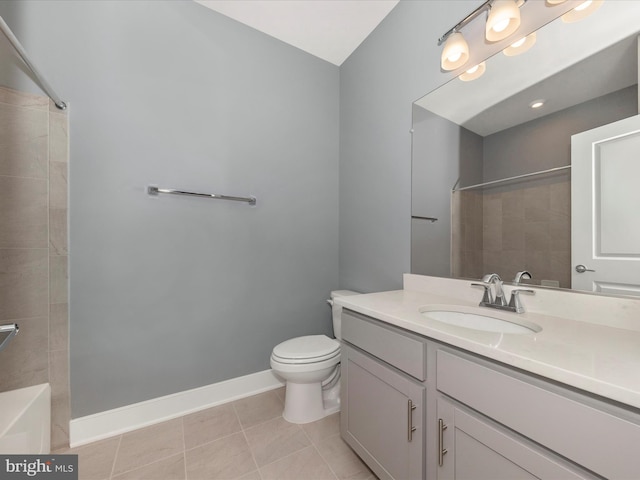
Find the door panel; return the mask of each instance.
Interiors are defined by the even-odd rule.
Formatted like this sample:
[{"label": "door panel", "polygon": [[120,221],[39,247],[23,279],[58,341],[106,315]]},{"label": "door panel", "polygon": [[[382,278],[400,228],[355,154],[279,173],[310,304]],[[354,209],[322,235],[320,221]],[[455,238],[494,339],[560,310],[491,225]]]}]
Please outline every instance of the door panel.
[{"label": "door panel", "polygon": [[[640,177],[640,116],[636,116],[575,135],[572,139],[572,288],[599,292],[640,296],[640,195],[638,184]],[[575,271],[577,265],[584,265],[587,270],[582,273]]]}]

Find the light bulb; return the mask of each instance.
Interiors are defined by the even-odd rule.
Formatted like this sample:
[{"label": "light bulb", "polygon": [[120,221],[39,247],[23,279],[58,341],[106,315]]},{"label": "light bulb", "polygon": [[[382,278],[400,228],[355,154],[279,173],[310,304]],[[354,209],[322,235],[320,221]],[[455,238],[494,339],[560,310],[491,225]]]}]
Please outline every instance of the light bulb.
[{"label": "light bulb", "polygon": [[458,77],[461,81],[465,81],[465,82],[474,80],[480,77],[485,73],[486,69],[486,64],[487,63],[483,62],[471,68],[466,71]]},{"label": "light bulb", "polygon": [[446,71],[453,70],[463,66],[468,61],[469,55],[469,48],[467,43],[462,34],[458,32],[453,32],[447,39],[445,43],[441,57],[441,68]]},{"label": "light bulb", "polygon": [[589,7],[593,2],[592,0],[587,0],[578,6],[573,9],[577,12],[582,11]]},{"label": "light bulb", "polygon": [[514,0],[494,0],[491,4],[485,28],[485,36],[488,41],[493,42],[503,40],[515,32],[520,27],[520,12],[519,8]]},{"label": "light bulb", "polygon": [[529,35],[515,42],[508,47],[503,50],[503,53],[507,56],[515,56],[523,53],[529,50],[536,42],[536,32],[534,32]]},{"label": "light bulb", "polygon": [[587,0],[573,9],[561,16],[563,22],[567,23],[571,23],[579,21],[585,18],[593,13],[600,8],[604,0]]},{"label": "light bulb", "polygon": [[460,59],[462,52],[460,51],[454,51],[449,54],[447,58],[448,61],[453,63]]},{"label": "light bulb", "polygon": [[511,19],[507,18],[504,19],[499,21],[493,25],[492,30],[495,32],[501,32],[505,30],[509,25]]}]

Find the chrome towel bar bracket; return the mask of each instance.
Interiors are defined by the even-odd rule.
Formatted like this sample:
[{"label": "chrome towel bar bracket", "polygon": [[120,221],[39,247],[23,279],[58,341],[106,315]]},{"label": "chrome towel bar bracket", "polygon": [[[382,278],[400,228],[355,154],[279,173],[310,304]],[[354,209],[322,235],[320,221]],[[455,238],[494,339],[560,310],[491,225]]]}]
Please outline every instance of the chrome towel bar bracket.
[{"label": "chrome towel bar bracket", "polygon": [[19,329],[18,324],[13,323],[9,324],[0,325],[0,351],[7,347],[8,344],[14,336],[18,333]]},{"label": "chrome towel bar bracket", "polygon": [[254,196],[246,197],[241,197],[216,194],[209,194],[169,189],[161,188],[154,186],[148,186],[147,191],[148,195],[168,194],[200,197],[214,199],[234,201],[245,202],[251,205],[256,205],[257,200]]}]

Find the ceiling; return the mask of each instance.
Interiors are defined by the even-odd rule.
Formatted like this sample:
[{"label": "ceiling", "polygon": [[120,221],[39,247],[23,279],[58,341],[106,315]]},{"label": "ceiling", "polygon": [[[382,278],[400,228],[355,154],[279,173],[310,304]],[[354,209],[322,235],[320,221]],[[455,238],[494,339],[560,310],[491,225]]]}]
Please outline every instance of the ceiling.
[{"label": "ceiling", "polygon": [[397,5],[400,0],[194,0],[198,3],[242,23],[336,65],[340,66],[389,13]]}]

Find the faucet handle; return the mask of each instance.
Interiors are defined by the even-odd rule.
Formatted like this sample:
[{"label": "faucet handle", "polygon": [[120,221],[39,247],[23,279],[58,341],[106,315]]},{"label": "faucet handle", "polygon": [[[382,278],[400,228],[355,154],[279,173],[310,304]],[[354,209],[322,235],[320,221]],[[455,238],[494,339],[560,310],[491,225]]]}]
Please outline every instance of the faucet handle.
[{"label": "faucet handle", "polygon": [[484,292],[483,297],[480,303],[480,305],[485,304],[492,304],[493,302],[492,294],[490,288],[490,284],[486,283],[471,283],[471,286],[476,287],[482,287],[484,288]]},{"label": "faucet handle", "polygon": [[519,294],[522,293],[533,295],[535,295],[535,291],[530,289],[515,289],[511,291],[511,296],[509,304],[509,307],[513,308],[517,313],[524,313],[524,308],[521,303],[520,299]]}]

